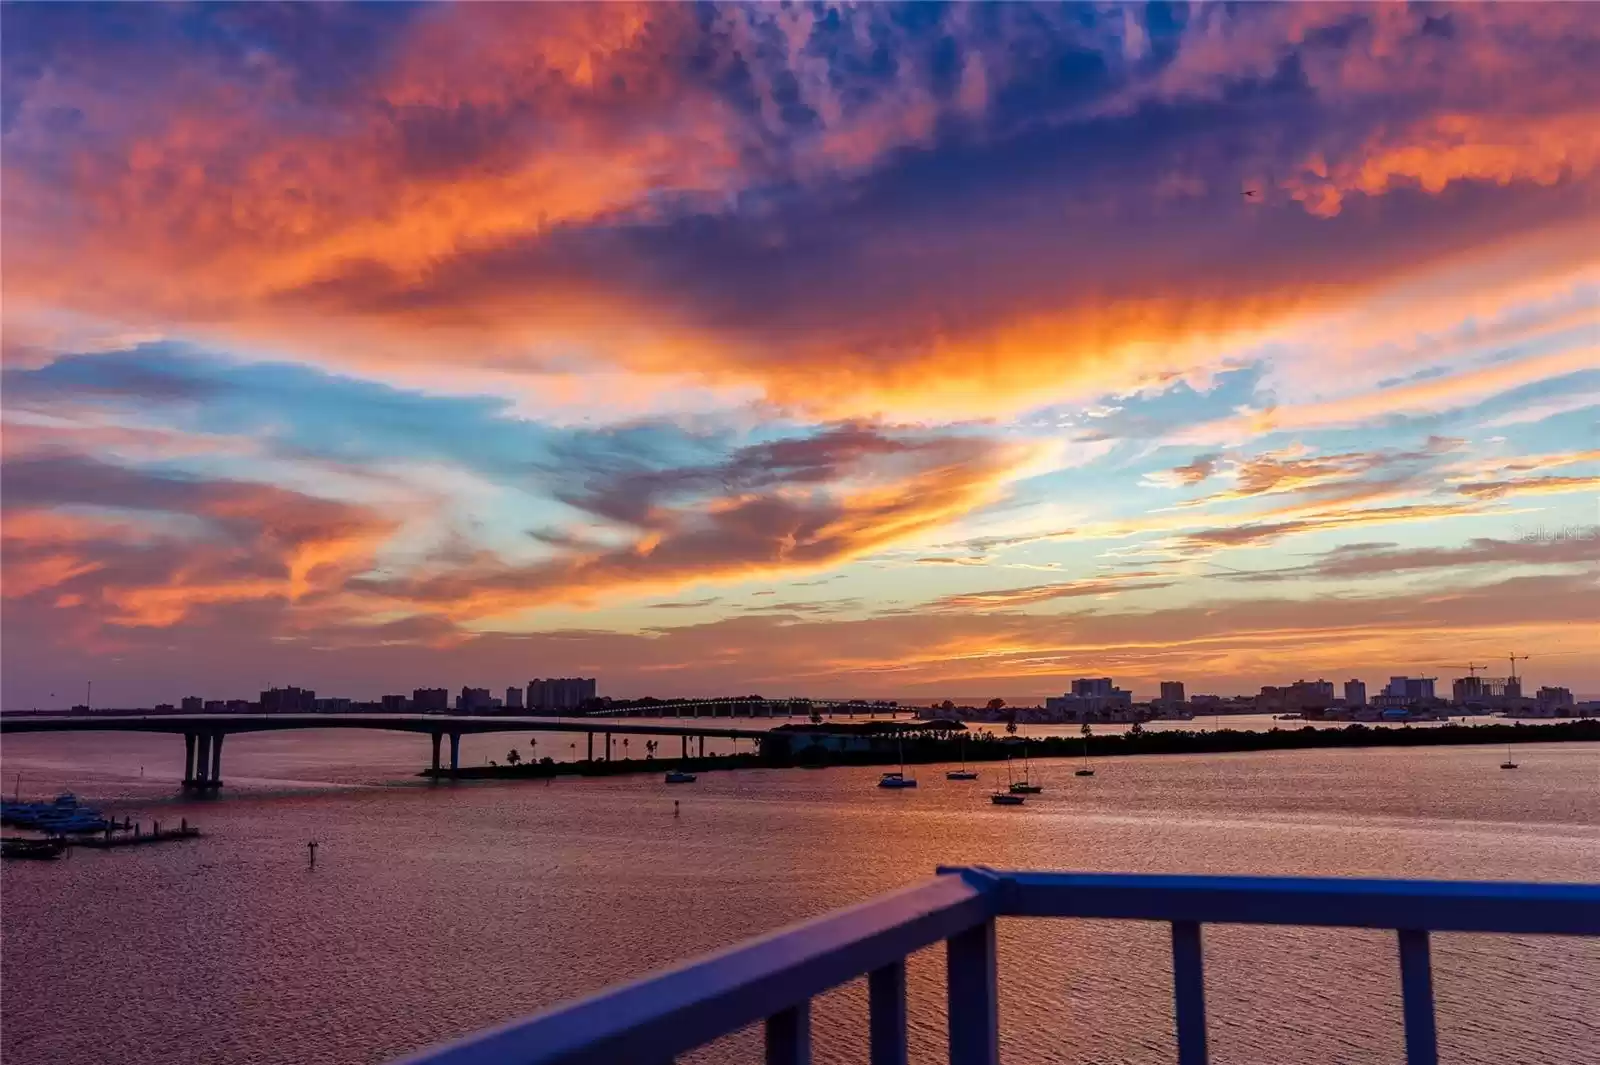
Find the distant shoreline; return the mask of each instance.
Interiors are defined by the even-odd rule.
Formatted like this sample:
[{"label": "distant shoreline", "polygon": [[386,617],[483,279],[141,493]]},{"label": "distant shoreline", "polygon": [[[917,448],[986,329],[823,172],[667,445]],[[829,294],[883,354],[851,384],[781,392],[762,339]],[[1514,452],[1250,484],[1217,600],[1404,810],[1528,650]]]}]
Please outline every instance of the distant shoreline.
[{"label": "distant shoreline", "polygon": [[[1175,754],[1239,753],[1328,748],[1407,747],[1516,744],[1540,742],[1600,741],[1600,718],[1559,720],[1547,724],[1501,723],[1467,725],[1447,724],[1422,728],[1390,727],[1376,728],[1356,722],[1338,729],[1308,727],[1251,731],[1223,729],[1214,731],[1154,730],[1089,736],[1087,753],[1093,758]],[[807,768],[894,765],[900,761],[900,753],[886,740],[877,750],[835,751],[810,746],[792,752],[653,759],[625,759],[563,762],[547,761],[420,771],[419,777],[444,779],[545,779],[560,776],[604,776],[684,770],[692,772],[760,768]],[[903,739],[904,761],[909,764],[1004,761],[1009,757],[1082,758],[1086,749],[1082,736],[1010,737],[964,731],[946,737],[908,736]],[[792,739],[806,741],[808,734],[790,734]]]}]

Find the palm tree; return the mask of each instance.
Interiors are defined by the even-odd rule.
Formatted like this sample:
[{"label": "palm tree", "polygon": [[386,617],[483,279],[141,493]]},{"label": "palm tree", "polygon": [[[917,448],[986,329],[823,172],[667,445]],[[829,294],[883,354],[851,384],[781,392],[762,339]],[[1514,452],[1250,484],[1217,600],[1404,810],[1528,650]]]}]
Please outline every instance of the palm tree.
[{"label": "palm tree", "polygon": [[514,747],[507,752],[506,761],[508,765],[518,765],[521,761],[521,757],[519,751]]},{"label": "palm tree", "polygon": [[645,744],[647,754],[646,756],[647,760],[653,760],[654,755],[658,746],[658,741],[654,740],[647,740]]},{"label": "palm tree", "polygon": [[813,725],[820,725],[823,721],[823,716],[821,711],[817,708],[814,705],[808,718]]},{"label": "palm tree", "polygon": [[628,751],[630,741],[628,737],[624,737],[622,740],[622,744],[624,748],[624,760],[627,760],[629,756]]},{"label": "palm tree", "polygon": [[530,762],[536,760],[536,749],[538,744],[538,740],[537,736],[532,736],[529,741],[530,747]]},{"label": "palm tree", "polygon": [[576,752],[576,743],[572,741],[569,745],[569,749],[572,753],[571,760],[576,761],[575,750]]}]

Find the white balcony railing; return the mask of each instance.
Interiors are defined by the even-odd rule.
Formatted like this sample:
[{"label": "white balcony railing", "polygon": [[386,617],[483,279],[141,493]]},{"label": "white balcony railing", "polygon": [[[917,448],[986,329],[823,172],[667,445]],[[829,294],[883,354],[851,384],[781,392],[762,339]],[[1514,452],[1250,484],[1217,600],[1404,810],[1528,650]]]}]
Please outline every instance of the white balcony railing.
[{"label": "white balcony railing", "polygon": [[1176,1027],[1179,1065],[1205,1065],[1207,1052],[1201,928],[1210,922],[1393,929],[1397,932],[1399,977],[1408,1065],[1436,1065],[1437,1048],[1428,936],[1433,931],[1600,936],[1600,885],[1001,872],[973,867],[942,869],[934,879],[411,1057],[407,1065],[610,1065],[663,1062],[759,1021],[765,1021],[766,1060],[773,1065],[800,1065],[810,1060],[810,1001],[822,992],[864,976],[869,988],[868,1038],[872,1065],[904,1065],[907,1059],[906,956],[944,940],[948,967],[949,1060],[955,1065],[995,1065],[999,1057],[994,921],[1009,916],[1161,921],[1171,925]]}]

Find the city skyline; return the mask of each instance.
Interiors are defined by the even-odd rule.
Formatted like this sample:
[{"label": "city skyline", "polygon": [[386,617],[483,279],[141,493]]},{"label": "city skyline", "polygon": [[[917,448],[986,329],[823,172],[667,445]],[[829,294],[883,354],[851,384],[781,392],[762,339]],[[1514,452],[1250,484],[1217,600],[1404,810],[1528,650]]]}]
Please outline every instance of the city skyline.
[{"label": "city skyline", "polygon": [[1100,674],[1145,693],[1177,678],[1192,692],[1248,692],[1297,677],[1459,676],[1518,654],[1530,683],[1600,694],[1600,68],[1600,23],[1583,6],[810,7],[596,5],[109,7],[91,21],[55,5],[0,7],[5,75],[0,707],[73,704],[92,679],[97,704],[134,706],[284,683],[359,695],[534,677],[600,676],[611,695],[1039,696]]}]

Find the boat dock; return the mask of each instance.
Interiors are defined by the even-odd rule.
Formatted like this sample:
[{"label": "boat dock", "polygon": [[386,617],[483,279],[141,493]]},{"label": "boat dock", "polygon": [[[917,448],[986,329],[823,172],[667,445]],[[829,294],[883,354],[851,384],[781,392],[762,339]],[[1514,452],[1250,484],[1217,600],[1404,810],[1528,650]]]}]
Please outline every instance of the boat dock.
[{"label": "boat dock", "polygon": [[154,822],[151,831],[145,832],[140,824],[135,824],[131,831],[124,830],[114,831],[108,829],[103,835],[71,837],[64,841],[70,846],[97,849],[109,849],[195,838],[201,835],[197,826],[189,826],[185,818],[178,828],[161,829],[159,822]]}]

